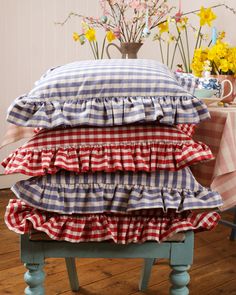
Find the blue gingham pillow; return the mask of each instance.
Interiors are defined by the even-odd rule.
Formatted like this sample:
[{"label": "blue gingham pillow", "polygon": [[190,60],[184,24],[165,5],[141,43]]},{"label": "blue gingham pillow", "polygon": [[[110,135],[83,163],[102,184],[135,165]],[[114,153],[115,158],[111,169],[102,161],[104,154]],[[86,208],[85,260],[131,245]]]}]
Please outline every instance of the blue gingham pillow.
[{"label": "blue gingham pillow", "polygon": [[20,97],[13,102],[9,109],[7,120],[12,123],[17,125],[24,126],[52,128],[60,126],[76,126],[80,125],[103,126],[120,125],[137,122],[144,122],[159,121],[160,123],[172,125],[174,124],[189,123],[195,124],[204,119],[208,118],[209,114],[206,107],[199,99],[194,97],[181,86],[167,67],[157,61],[149,60],[132,60],[117,59],[111,60],[79,61],[61,66],[48,71],[40,80],[35,83],[35,87],[27,94]]},{"label": "blue gingham pillow", "polygon": [[175,72],[174,74],[176,79],[179,83],[185,90],[189,92],[194,96],[195,90],[197,87],[199,82],[199,78],[195,77],[194,75],[189,73]]},{"label": "blue gingham pillow", "polygon": [[169,171],[141,172],[136,173],[119,171],[114,173],[107,173],[99,172],[78,174],[62,170],[53,175],[47,174],[40,177],[35,177],[17,182],[12,189],[16,196],[24,201],[31,206],[43,210],[65,214],[98,213],[110,212],[119,213],[125,213],[137,210],[148,209],[155,209],[159,208],[165,210],[174,209],[180,212],[187,210],[209,208],[214,208],[222,205],[222,200],[219,194],[207,188],[202,187],[194,178],[189,168],[185,168],[181,170],[173,172]]}]

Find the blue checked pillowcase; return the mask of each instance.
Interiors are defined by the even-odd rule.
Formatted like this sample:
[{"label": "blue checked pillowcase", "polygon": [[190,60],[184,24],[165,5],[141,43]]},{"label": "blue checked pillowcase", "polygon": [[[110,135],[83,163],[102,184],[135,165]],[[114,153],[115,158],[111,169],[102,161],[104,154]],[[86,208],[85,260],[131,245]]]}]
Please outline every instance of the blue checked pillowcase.
[{"label": "blue checked pillowcase", "polygon": [[15,125],[48,128],[52,128],[60,126],[77,126],[81,125],[102,126],[122,125],[137,122],[146,122],[157,121],[161,123],[170,125],[186,123],[195,124],[209,117],[208,109],[199,99],[194,97],[180,85],[171,71],[165,65],[153,60],[132,60],[117,59],[111,60],[79,61],[61,66],[50,70],[36,83],[34,88],[27,94],[17,98],[9,108],[7,120]]},{"label": "blue checked pillowcase", "polygon": [[35,177],[17,182],[12,188],[12,190],[18,198],[26,202],[27,204],[36,208],[52,212],[56,212],[64,214],[101,213],[107,212],[124,213],[145,209],[162,209],[166,211],[173,208],[179,212],[195,209],[214,208],[221,206],[222,202],[221,196],[217,193],[207,188],[202,187],[194,178],[189,168],[185,168],[178,171],[172,172],[171,171],[141,172],[136,173],[120,171],[113,173],[93,172],[95,173],[83,173],[79,174],[62,170],[53,175],[47,174],[40,177]]},{"label": "blue checked pillowcase", "polygon": [[189,73],[175,72],[174,74],[176,79],[179,83],[185,90],[189,92],[193,95],[194,95],[196,89],[199,83],[199,78],[198,78],[193,75]]}]

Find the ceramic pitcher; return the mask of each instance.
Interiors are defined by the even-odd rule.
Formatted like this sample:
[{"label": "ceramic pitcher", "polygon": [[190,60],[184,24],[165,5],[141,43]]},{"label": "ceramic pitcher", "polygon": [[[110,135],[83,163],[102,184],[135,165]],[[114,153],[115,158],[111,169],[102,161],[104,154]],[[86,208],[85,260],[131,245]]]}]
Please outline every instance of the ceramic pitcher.
[{"label": "ceramic pitcher", "polygon": [[129,58],[130,59],[137,59],[137,54],[139,50],[143,44],[142,43],[130,42],[124,43],[126,42],[121,42],[119,46],[113,43],[108,44],[106,48],[106,52],[109,59],[111,58],[110,53],[109,55],[109,50],[110,46],[114,46],[115,47],[121,52],[122,58],[123,59]]}]

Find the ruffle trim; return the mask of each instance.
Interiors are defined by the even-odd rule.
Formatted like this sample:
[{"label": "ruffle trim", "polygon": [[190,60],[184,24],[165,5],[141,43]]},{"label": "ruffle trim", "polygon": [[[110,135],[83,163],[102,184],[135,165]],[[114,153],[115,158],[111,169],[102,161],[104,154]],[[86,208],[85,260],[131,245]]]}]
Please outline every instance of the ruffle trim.
[{"label": "ruffle trim", "polygon": [[101,213],[108,212],[121,213],[125,213],[143,209],[155,209],[159,208],[166,212],[170,209],[174,209],[180,212],[187,210],[209,208],[216,208],[222,205],[222,200],[220,195],[216,192],[206,189],[201,190],[195,192],[188,189],[181,189],[161,187],[153,187],[141,185],[109,184],[105,183],[85,184],[80,183],[67,185],[50,183],[40,183],[36,181],[26,180],[20,181],[13,186],[12,189],[16,196],[32,206],[43,210],[65,214]]},{"label": "ruffle trim", "polygon": [[82,242],[99,242],[108,240],[118,244],[141,243],[149,241],[163,242],[177,233],[191,230],[195,231],[212,230],[217,224],[220,219],[220,215],[215,212],[195,213],[191,213],[185,218],[171,218],[165,217],[161,218],[153,216],[152,217],[136,216],[106,215],[108,214],[96,215],[69,216],[49,213],[37,210],[28,206],[23,202],[19,200],[10,200],[5,213],[5,222],[9,229],[17,233],[22,234],[29,233],[31,225],[34,230],[46,233],[51,239],[61,241],[67,241],[75,243]]},{"label": "ruffle trim", "polygon": [[46,101],[35,97],[21,96],[13,103],[9,109],[7,118],[8,122],[18,125],[31,127],[54,128],[60,126],[77,126],[81,125],[100,126],[104,126],[123,125],[138,122],[149,122],[158,121],[163,124],[172,125],[185,123],[196,124],[210,117],[209,113],[206,106],[202,101],[195,97],[190,96],[174,97],[170,96],[164,97],[141,97],[110,97],[89,99],[85,100],[81,99],[61,101],[57,100],[51,101]]},{"label": "ruffle trim", "polygon": [[208,146],[200,142],[196,142],[191,144],[179,143],[168,144],[164,143],[150,143],[114,145],[94,146],[82,146],[78,148],[72,147],[54,149],[32,150],[26,150],[20,148],[10,155],[1,163],[5,170],[5,174],[20,173],[31,176],[38,176],[48,174],[54,174],[61,169],[78,173],[85,172],[92,172],[103,171],[107,172],[124,171],[131,171],[135,172],[140,171],[150,172],[158,170],[164,170],[175,171],[199,162],[210,160],[214,158]]}]

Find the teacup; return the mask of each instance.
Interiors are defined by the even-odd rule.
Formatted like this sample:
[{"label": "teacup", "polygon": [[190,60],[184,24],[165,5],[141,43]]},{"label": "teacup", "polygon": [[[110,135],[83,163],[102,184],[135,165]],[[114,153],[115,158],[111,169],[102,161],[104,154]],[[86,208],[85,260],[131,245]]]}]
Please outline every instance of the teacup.
[{"label": "teacup", "polygon": [[[222,79],[214,77],[204,77],[199,79],[199,83],[198,88],[201,89],[210,90],[214,91],[214,94],[210,97],[214,96],[220,98],[221,101],[228,102],[227,98],[230,98],[233,92],[233,86],[232,82],[228,79]],[[229,92],[226,95],[225,92]]]},{"label": "teacup", "polygon": [[196,88],[194,95],[198,98],[202,99],[203,98],[209,98],[214,97],[216,92],[214,91],[216,90],[208,89],[204,89]]}]

